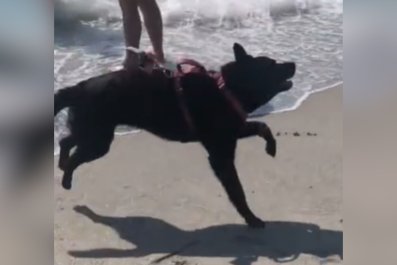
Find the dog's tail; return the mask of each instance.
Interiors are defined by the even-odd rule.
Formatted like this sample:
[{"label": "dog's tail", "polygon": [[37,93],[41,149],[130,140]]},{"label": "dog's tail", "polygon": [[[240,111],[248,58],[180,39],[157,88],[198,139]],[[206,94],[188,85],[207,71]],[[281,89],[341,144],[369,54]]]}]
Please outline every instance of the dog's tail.
[{"label": "dog's tail", "polygon": [[78,100],[80,93],[79,86],[73,86],[71,87],[67,87],[59,90],[55,93],[54,98],[54,116],[56,116],[63,108],[74,106],[78,101]]}]

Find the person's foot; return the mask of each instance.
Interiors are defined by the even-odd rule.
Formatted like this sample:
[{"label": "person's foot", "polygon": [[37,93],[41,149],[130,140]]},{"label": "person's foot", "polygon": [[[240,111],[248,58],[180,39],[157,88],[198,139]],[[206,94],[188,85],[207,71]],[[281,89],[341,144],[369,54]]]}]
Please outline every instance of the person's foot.
[{"label": "person's foot", "polygon": [[126,71],[131,72],[135,71],[140,68],[144,70],[146,72],[151,73],[153,69],[156,62],[153,56],[153,55],[148,54],[143,52],[137,53],[135,53],[131,51],[127,51],[127,55],[124,61],[123,66]]},{"label": "person's foot", "polygon": [[156,54],[155,52],[156,59],[158,63],[163,64],[166,62],[165,57],[163,52],[157,52]]},{"label": "person's foot", "polygon": [[177,65],[171,61],[165,59],[164,54],[162,53],[159,54],[161,55],[157,55],[153,52],[147,52],[146,54],[155,62],[155,66],[156,65],[171,71],[173,72],[177,70]]},{"label": "person's foot", "polygon": [[128,71],[133,71],[139,68],[140,67],[147,72],[150,73],[153,69],[155,65],[164,65],[166,62],[164,58],[164,54],[162,52],[160,53],[156,53],[151,51],[138,53],[128,50],[127,49],[127,54],[123,64],[124,69]]},{"label": "person's foot", "polygon": [[163,65],[165,63],[165,59],[164,54],[163,52],[159,52],[149,51],[145,53],[147,54],[146,55],[157,64],[159,65]]},{"label": "person's foot", "polygon": [[139,68],[140,64],[140,58],[139,54],[129,51],[127,51],[126,57],[123,63],[123,66],[125,70],[129,71],[133,71]]}]

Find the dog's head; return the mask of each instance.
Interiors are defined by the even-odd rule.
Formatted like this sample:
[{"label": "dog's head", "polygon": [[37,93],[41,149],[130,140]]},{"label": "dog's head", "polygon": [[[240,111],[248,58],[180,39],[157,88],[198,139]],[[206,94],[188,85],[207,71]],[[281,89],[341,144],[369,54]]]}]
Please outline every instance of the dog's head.
[{"label": "dog's head", "polygon": [[235,61],[227,64],[222,67],[222,73],[226,86],[239,100],[247,112],[251,112],[270,101],[274,96],[281,92],[289,90],[293,84],[290,80],[295,75],[296,65],[292,62],[278,63],[273,59],[263,56],[254,57],[248,54],[240,44],[235,43],[233,47],[235,59]]}]

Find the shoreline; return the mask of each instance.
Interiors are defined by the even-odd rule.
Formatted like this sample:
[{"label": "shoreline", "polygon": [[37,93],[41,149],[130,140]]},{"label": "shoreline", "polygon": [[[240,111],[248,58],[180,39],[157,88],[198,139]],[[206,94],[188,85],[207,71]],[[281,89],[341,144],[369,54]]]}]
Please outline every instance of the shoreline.
[{"label": "shoreline", "polygon": [[338,87],[343,86],[343,81],[339,81],[335,83],[328,86],[327,86],[310,91],[309,91],[304,95],[296,102],[294,106],[287,108],[270,112],[270,113],[259,114],[250,116],[249,118],[258,118],[273,114],[275,114],[287,112],[298,110],[299,107],[307,100],[313,95],[317,93],[326,91],[326,90],[338,88]]}]

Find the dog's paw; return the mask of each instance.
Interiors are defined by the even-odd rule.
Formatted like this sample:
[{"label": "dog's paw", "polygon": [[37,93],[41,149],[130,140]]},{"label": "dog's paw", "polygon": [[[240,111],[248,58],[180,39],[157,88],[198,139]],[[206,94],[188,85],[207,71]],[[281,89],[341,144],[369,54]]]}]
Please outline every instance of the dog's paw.
[{"label": "dog's paw", "polygon": [[256,217],[252,218],[248,220],[248,218],[246,221],[247,225],[251,228],[257,229],[261,229],[265,228],[266,224],[265,222],[260,219]]},{"label": "dog's paw", "polygon": [[272,141],[267,141],[266,150],[266,151],[270,156],[275,157],[276,155],[276,141],[274,140],[270,140]]},{"label": "dog's paw", "polygon": [[66,190],[70,190],[72,186],[72,179],[70,178],[63,177],[62,182],[62,187]]}]

